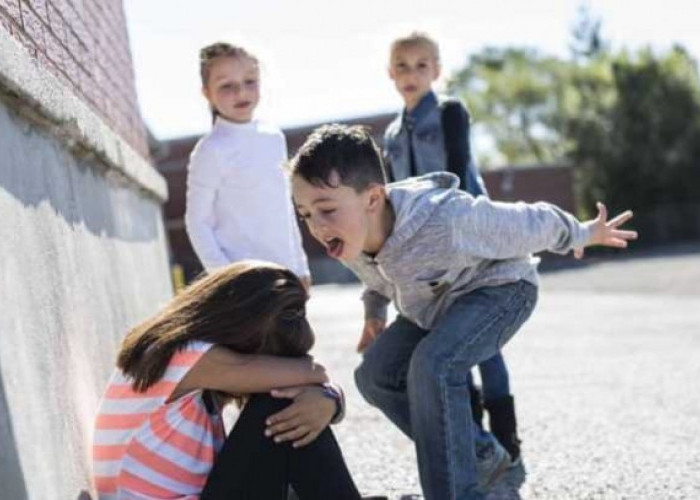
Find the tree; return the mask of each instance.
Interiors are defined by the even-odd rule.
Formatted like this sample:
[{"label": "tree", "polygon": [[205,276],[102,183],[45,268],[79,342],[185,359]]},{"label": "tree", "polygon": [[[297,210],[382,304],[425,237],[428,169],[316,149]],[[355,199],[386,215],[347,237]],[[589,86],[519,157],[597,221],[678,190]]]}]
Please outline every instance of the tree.
[{"label": "tree", "polygon": [[638,211],[637,223],[650,238],[673,239],[693,235],[700,237],[700,82],[696,62],[681,46],[660,53],[649,49],[612,51],[601,35],[601,22],[584,9],[574,27],[571,58],[565,59],[543,55],[532,49],[512,47],[500,48],[489,47],[470,57],[466,66],[451,78],[449,87],[469,104],[475,121],[489,135],[508,164],[539,163],[565,163],[574,166],[581,207],[593,207],[596,200],[605,201],[612,210],[631,208]]},{"label": "tree", "polygon": [[587,205],[598,199],[605,201],[614,209],[631,208],[639,211],[639,224],[647,225],[647,232],[664,234],[671,239],[700,230],[699,224],[691,228],[698,215],[684,212],[689,203],[700,209],[700,97],[700,85],[696,64],[683,48],[677,47],[659,56],[648,48],[631,55],[624,51],[610,60],[613,100],[597,107],[594,113],[573,117],[569,124],[569,134],[575,144],[571,156],[580,174],[582,201]]},{"label": "tree", "polygon": [[[561,134],[562,108],[569,92],[566,84],[568,64],[553,57],[544,56],[531,49],[487,47],[480,52],[471,56],[465,68],[455,74],[448,84],[450,91],[459,95],[467,102],[475,122],[480,127],[494,140],[496,148],[509,164],[522,163],[547,163],[561,159],[567,149],[567,141]],[[493,157],[486,162],[493,162]]]}]

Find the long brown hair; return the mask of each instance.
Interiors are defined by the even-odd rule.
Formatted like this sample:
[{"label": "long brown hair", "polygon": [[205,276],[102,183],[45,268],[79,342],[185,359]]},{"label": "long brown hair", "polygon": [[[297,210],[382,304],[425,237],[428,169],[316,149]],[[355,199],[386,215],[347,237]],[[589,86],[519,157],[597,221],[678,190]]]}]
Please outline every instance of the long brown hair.
[{"label": "long brown hair", "polygon": [[[207,86],[209,79],[210,70],[215,60],[225,57],[242,58],[246,58],[258,63],[257,57],[242,47],[223,42],[217,42],[201,48],[199,54],[200,75],[203,87]],[[215,108],[211,105],[212,121],[214,121],[219,114]]]},{"label": "long brown hair", "polygon": [[134,379],[134,390],[145,391],[162,377],[172,356],[190,341],[199,340],[226,346],[239,353],[254,353],[294,357],[305,355],[313,347],[314,335],[306,318],[305,306],[308,296],[298,277],[286,268],[270,263],[258,261],[241,261],[216,271],[184,289],[159,313],[133,328],[124,338],[116,365],[127,375]]}]

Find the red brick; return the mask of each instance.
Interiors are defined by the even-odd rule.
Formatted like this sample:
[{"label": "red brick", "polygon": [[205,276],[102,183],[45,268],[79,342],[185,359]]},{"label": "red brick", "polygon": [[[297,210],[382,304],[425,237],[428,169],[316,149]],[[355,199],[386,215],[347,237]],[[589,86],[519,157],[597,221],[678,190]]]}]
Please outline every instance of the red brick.
[{"label": "red brick", "polygon": [[47,0],[20,0],[23,2],[28,4],[37,15],[41,19],[48,24],[48,19]]},{"label": "red brick", "polygon": [[21,24],[20,0],[0,0],[0,12],[4,10],[11,20],[18,24]]},{"label": "red brick", "polygon": [[[69,2],[57,0],[51,0],[50,4],[51,8],[50,11],[55,9],[61,16],[66,26],[76,31],[81,23],[81,17]],[[88,3],[94,1],[96,0],[88,0]]]},{"label": "red brick", "polygon": [[23,29],[19,28],[15,29],[13,27],[12,34],[13,38],[19,41],[20,43],[31,57],[36,58],[37,54],[37,47],[35,42],[27,35]]},{"label": "red brick", "polygon": [[48,31],[45,34],[45,39],[44,50],[47,56],[52,60],[54,64],[60,68],[64,68],[66,59],[68,55],[66,49],[57,37]]},{"label": "red brick", "polygon": [[24,31],[35,43],[39,47],[43,47],[45,42],[45,26],[42,21],[26,3],[21,3],[22,27]]},{"label": "red brick", "polygon": [[77,64],[74,58],[66,51],[67,56],[64,62],[64,70],[72,83],[76,88],[80,88],[80,82],[79,69]]},{"label": "red brick", "polygon": [[86,68],[88,67],[90,60],[88,56],[88,52],[87,47],[82,44],[73,33],[70,29],[67,36],[68,42],[68,50],[77,65]]},{"label": "red brick", "polygon": [[0,26],[2,29],[8,33],[12,34],[12,22],[8,16],[2,11],[0,11]]},{"label": "red brick", "polygon": [[66,37],[66,33],[68,29],[67,25],[65,21],[60,13],[52,4],[48,4],[48,24],[51,31],[65,44],[67,43]]}]

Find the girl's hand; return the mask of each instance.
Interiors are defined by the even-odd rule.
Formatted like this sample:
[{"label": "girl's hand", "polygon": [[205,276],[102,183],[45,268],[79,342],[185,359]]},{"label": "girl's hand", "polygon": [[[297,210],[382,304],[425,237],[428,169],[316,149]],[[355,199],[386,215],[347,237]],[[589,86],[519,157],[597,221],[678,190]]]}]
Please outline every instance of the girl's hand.
[{"label": "girl's hand", "polygon": [[324,395],[324,389],[319,386],[302,386],[270,391],[272,396],[278,398],[286,398],[295,400],[287,408],[269,417],[266,422],[267,428],[264,435],[272,438],[278,443],[293,441],[292,446],[296,448],[307,445],[315,440],[318,436],[329,424],[337,409],[336,401]]},{"label": "girl's hand", "polygon": [[[638,236],[636,231],[617,229],[623,224],[633,217],[632,211],[628,210],[607,221],[607,209],[603,203],[599,202],[596,205],[598,209],[598,214],[596,218],[590,221],[583,223],[592,228],[591,237],[585,246],[599,245],[618,248],[626,248],[628,244],[628,240],[634,240]],[[574,256],[578,259],[582,258],[584,254],[584,247],[574,249]]]},{"label": "girl's hand", "polygon": [[360,340],[357,346],[357,351],[361,353],[373,342],[376,337],[384,331],[386,325],[386,321],[381,319],[372,318],[366,320]]}]

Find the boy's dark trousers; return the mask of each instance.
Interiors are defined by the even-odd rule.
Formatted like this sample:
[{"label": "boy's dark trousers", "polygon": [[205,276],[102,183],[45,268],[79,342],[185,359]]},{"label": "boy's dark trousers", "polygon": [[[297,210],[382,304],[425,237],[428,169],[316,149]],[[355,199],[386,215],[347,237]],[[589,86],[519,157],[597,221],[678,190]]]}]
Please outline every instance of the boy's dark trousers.
[{"label": "boy's dark trousers", "polygon": [[200,498],[202,500],[230,499],[243,500],[286,500],[290,484],[301,500],[360,500],[360,495],[349,473],[338,445],[330,429],[326,428],[310,445],[295,449],[288,443],[276,444],[273,439],[264,435],[266,418],[289,405],[289,400],[277,399],[265,394],[253,395],[244,407],[216,460]]}]

